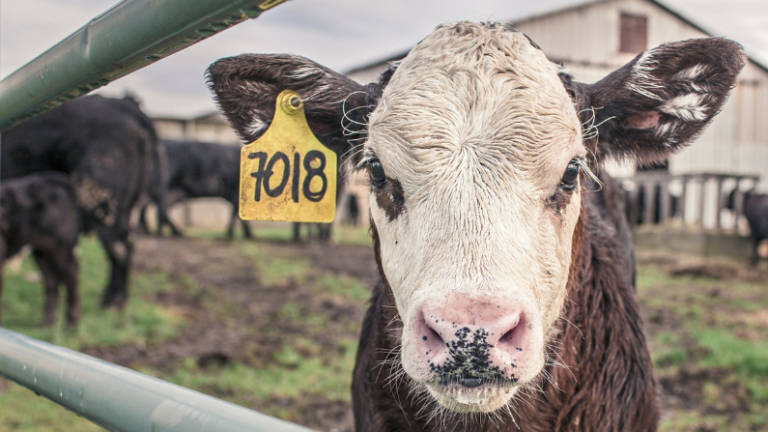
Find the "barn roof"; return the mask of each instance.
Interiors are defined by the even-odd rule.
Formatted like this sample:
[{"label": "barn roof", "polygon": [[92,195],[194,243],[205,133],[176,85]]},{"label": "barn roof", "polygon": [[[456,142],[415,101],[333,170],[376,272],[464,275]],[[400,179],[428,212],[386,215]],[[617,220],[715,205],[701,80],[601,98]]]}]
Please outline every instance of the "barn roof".
[{"label": "barn roof", "polygon": [[[548,11],[520,17],[510,16],[506,19],[513,24],[520,24],[578,10],[585,9],[594,6],[594,5],[617,0],[573,0],[572,4],[552,9]],[[711,36],[716,34],[681,14],[681,13],[660,1],[656,0],[646,0],[686,24],[701,32]],[[400,51],[379,59],[347,70],[345,73],[350,74],[364,70],[374,66],[398,60],[406,56],[409,50]],[[748,60],[754,65],[768,74],[768,67],[753,57],[748,55]]]}]

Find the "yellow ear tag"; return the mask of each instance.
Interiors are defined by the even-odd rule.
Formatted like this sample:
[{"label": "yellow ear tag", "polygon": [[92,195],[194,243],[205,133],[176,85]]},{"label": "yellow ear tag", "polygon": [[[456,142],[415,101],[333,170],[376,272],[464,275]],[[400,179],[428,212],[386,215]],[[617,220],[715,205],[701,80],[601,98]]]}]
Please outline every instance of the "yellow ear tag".
[{"label": "yellow ear tag", "polygon": [[318,140],[310,129],[306,119],[302,101],[296,91],[284,90],[277,97],[274,117],[267,131],[259,139],[242,147],[240,165],[239,214],[242,219],[253,220],[308,222],[333,222],[335,215],[337,175],[337,155]]}]

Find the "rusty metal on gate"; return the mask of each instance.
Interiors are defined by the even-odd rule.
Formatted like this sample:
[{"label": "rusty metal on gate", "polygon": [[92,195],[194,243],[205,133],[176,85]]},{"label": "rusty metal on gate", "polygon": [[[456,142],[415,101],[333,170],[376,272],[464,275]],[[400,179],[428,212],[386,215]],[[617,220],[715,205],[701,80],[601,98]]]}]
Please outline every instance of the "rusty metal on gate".
[{"label": "rusty metal on gate", "polygon": [[335,216],[336,197],[337,155],[318,140],[311,130],[307,122],[302,101],[296,91],[284,90],[276,98],[275,114],[267,131],[255,141],[243,147],[241,153],[239,205],[239,214],[242,219],[257,220],[307,222],[332,222]]}]

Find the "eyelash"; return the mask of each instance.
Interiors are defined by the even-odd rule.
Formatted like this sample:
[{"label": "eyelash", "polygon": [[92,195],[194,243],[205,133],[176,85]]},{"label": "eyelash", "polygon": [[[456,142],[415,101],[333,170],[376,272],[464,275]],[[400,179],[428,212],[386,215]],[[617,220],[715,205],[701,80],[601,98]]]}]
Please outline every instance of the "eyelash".
[{"label": "eyelash", "polygon": [[368,172],[372,187],[379,189],[383,188],[386,184],[387,180],[384,171],[383,167],[377,157],[373,154],[366,154],[356,167],[360,168],[365,168]]},{"label": "eyelash", "polygon": [[583,165],[583,160],[577,157],[570,160],[562,177],[561,178],[559,185],[560,188],[566,191],[573,191],[578,183],[579,174]]}]

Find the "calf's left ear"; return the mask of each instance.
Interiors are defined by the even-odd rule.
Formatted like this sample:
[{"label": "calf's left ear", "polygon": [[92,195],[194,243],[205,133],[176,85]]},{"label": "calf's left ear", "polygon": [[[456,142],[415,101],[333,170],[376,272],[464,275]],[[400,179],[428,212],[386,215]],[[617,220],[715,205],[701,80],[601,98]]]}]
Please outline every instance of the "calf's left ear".
[{"label": "calf's left ear", "polygon": [[695,138],[719,111],[744,64],[744,55],[739,44],[721,38],[701,38],[661,45],[639,55],[626,65],[591,85],[573,82],[566,76],[562,81],[575,101],[584,125],[584,136],[597,142],[596,152],[599,159],[609,155],[621,158],[633,158],[641,162],[660,161]]},{"label": "calf's left ear", "polygon": [[297,91],[303,101],[305,114],[311,129],[320,141],[338,154],[345,152],[349,147],[351,141],[364,135],[367,115],[373,108],[380,94],[379,84],[361,85],[344,76],[303,57],[290,55],[268,54],[244,54],[238,56],[220,59],[207,69],[207,81],[220,107],[239,136],[246,142],[254,141],[267,130],[273,118],[276,100],[279,93],[287,89]]}]

